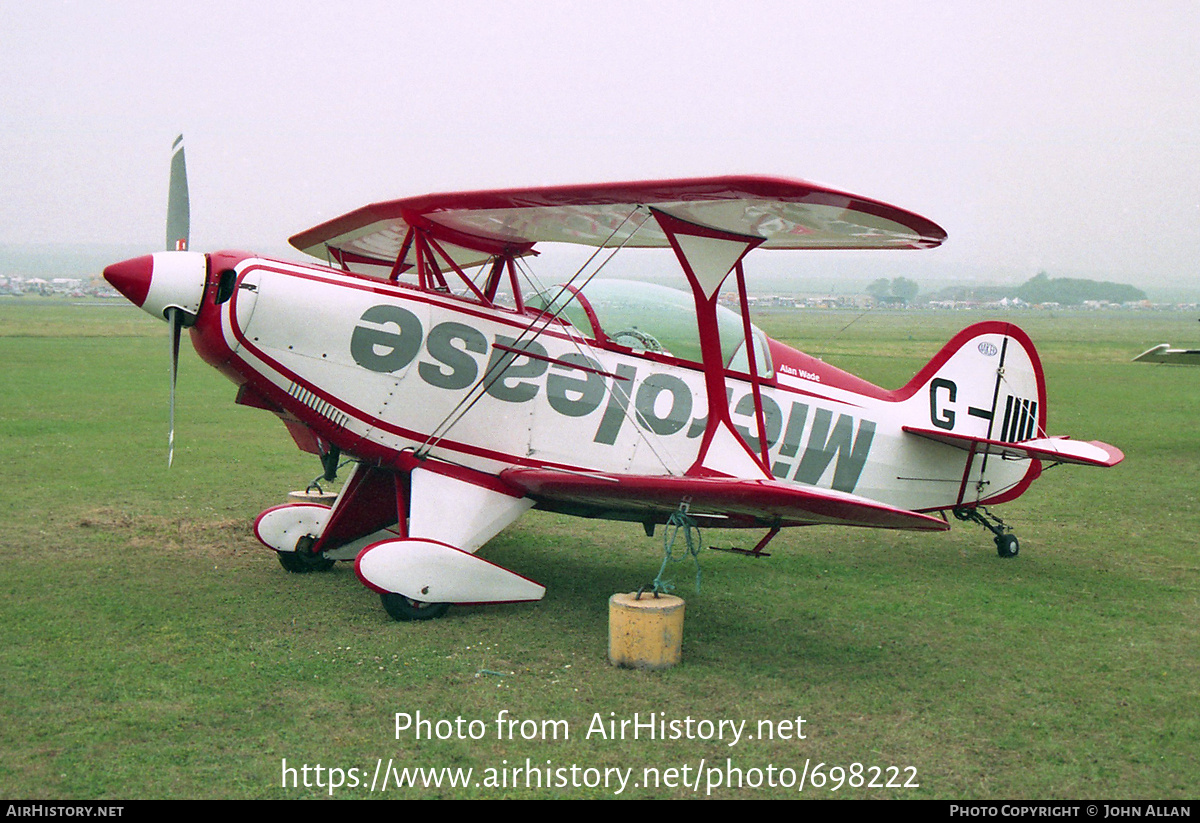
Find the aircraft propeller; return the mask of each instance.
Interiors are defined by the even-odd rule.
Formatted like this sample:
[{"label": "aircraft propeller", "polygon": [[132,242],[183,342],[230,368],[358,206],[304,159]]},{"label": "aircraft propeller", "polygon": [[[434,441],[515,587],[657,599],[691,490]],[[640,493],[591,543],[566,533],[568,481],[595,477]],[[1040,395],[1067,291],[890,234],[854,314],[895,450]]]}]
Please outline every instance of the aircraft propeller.
[{"label": "aircraft propeller", "polygon": [[[166,250],[171,251],[187,251],[190,237],[190,206],[183,139],[180,134],[173,143],[169,186],[166,231]],[[169,408],[168,469],[173,463],[175,400],[182,321],[182,308],[168,307],[165,312],[170,328],[171,351]]]},{"label": "aircraft propeller", "polygon": [[166,251],[145,255],[108,266],[104,271],[104,277],[114,288],[136,305],[151,315],[168,322],[171,351],[170,358],[170,407],[168,449],[168,467],[173,461],[175,397],[182,327],[194,325],[200,310],[207,278],[207,259],[205,255],[189,251],[190,212],[183,139],[181,134],[174,142],[171,166],[166,227]]},{"label": "aircraft propeller", "polygon": [[173,463],[174,435],[175,400],[180,342],[182,325],[179,316],[182,310],[177,308],[167,309],[168,322],[170,327],[171,349],[169,406],[168,469]]}]

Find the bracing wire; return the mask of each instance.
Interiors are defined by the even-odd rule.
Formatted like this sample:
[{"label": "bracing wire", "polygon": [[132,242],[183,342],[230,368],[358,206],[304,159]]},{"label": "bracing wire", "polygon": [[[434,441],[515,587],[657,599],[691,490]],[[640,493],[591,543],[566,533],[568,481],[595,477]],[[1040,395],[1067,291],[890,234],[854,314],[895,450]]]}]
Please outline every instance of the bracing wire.
[{"label": "bracing wire", "polygon": [[[512,353],[496,358],[491,367],[477,381],[434,429],[415,453],[418,458],[423,457],[458,423],[502,376],[512,362],[520,355]],[[532,318],[513,343],[512,348],[519,349],[536,339],[560,316],[570,301],[564,301],[555,309],[561,298],[610,242],[642,207],[637,205],[613,230],[601,245],[592,253],[548,304],[550,310]],[[587,285],[612,257],[628,243],[650,216],[647,211],[645,218],[610,253],[608,257],[587,277],[579,288]]]}]

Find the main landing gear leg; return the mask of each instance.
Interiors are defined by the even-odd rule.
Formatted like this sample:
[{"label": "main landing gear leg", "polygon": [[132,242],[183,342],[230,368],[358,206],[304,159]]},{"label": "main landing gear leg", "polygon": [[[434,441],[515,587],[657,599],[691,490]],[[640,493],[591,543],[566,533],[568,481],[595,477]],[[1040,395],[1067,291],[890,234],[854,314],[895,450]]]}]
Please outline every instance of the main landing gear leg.
[{"label": "main landing gear leg", "polygon": [[999,556],[1003,558],[1016,557],[1019,551],[1019,544],[1016,537],[1000,518],[983,509],[976,507],[969,508],[957,508],[952,511],[957,520],[975,522],[992,532]]}]

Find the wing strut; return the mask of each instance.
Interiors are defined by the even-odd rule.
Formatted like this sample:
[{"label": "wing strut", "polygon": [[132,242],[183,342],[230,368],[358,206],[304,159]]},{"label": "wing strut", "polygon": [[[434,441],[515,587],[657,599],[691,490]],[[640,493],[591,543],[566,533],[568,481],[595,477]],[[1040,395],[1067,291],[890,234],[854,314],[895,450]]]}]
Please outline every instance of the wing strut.
[{"label": "wing strut", "polygon": [[[410,225],[400,246],[400,250],[391,266],[388,279],[396,283],[400,274],[415,268],[419,287],[426,290],[447,292],[451,291],[445,275],[452,269],[476,300],[485,305],[494,305],[494,299],[499,282],[498,275],[501,270],[501,261],[510,260],[517,254],[530,251],[528,247],[507,249],[494,255],[491,267],[481,290],[429,228]],[[414,263],[407,262],[410,252],[415,259]],[[487,265],[486,259],[481,265]]]},{"label": "wing strut", "polygon": [[[674,251],[692,289],[696,309],[708,405],[708,419],[696,460],[686,473],[691,476],[723,475],[771,479],[769,465],[762,456],[756,454],[736,432],[731,419],[725,385],[726,372],[717,319],[717,304],[721,285],[748,252],[764,242],[765,238],[740,234],[685,221],[653,207],[652,212]],[[761,399],[755,381],[755,404],[761,417]],[[765,426],[760,422],[760,443],[765,443]]]},{"label": "wing strut", "polygon": [[750,321],[747,293],[742,263],[740,258],[735,267],[737,285],[739,290],[740,304],[753,398],[760,451],[762,462],[768,473],[771,474],[769,451],[770,445],[767,441],[765,419],[762,401],[756,354],[754,347],[754,338]]}]

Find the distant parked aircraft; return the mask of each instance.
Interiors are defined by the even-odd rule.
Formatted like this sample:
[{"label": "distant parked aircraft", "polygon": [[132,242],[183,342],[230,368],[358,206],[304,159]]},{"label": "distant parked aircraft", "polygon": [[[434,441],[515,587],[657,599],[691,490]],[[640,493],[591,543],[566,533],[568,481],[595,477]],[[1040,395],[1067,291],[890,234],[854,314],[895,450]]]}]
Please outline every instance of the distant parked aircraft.
[{"label": "distant parked aircraft", "polygon": [[1144,362],[1189,365],[1200,365],[1200,349],[1180,349],[1170,348],[1169,344],[1162,343],[1146,351],[1134,358],[1134,362]]}]

